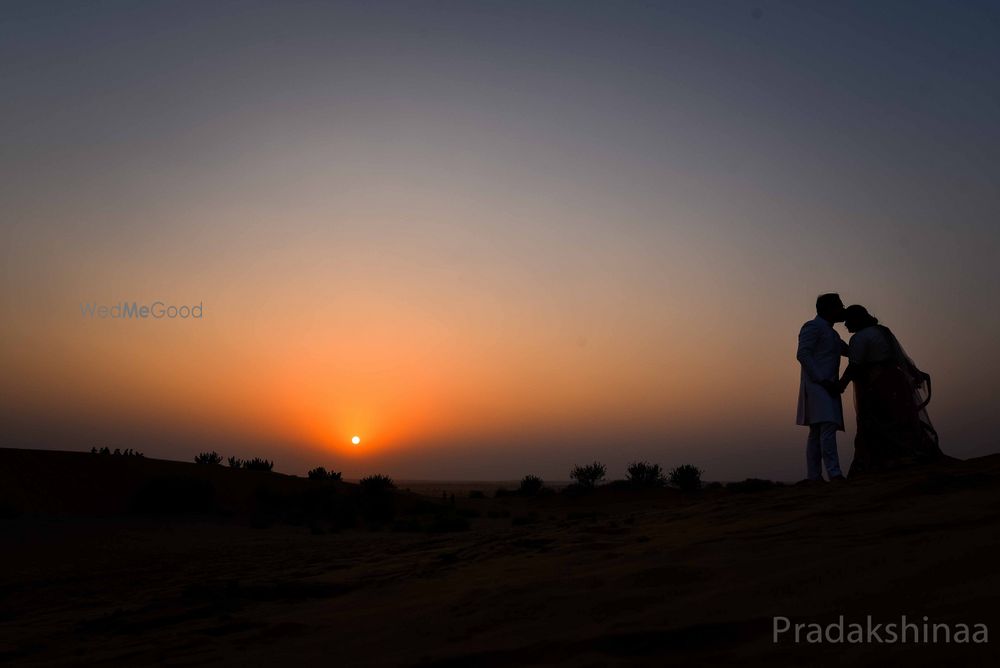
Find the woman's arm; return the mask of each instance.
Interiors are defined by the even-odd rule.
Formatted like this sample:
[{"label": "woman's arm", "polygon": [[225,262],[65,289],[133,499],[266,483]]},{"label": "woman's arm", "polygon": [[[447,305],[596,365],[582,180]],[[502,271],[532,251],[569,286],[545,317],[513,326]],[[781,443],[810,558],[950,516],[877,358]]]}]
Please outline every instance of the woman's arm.
[{"label": "woman's arm", "polygon": [[838,384],[840,392],[843,393],[849,384],[857,378],[861,365],[865,359],[867,343],[865,337],[855,334],[850,340],[848,347],[848,353],[849,363],[842,376]]},{"label": "woman's arm", "polygon": [[849,384],[853,381],[858,369],[858,364],[850,363],[845,370],[838,383],[838,388],[840,393],[844,392]]}]

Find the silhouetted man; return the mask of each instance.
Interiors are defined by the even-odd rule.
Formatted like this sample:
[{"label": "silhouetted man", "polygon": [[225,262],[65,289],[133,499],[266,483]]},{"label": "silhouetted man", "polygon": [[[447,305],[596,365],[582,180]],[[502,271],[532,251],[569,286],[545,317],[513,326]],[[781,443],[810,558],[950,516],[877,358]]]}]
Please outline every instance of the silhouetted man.
[{"label": "silhouetted man", "polygon": [[810,426],[807,444],[807,476],[810,481],[822,481],[822,462],[831,481],[844,479],[840,468],[835,433],[844,430],[843,410],[839,385],[840,357],[848,355],[848,348],[834,328],[834,323],[844,321],[844,306],[838,294],[829,293],[818,296],[816,303],[817,317],[803,325],[799,333],[797,358],[801,365],[801,372],[797,419],[797,424]]}]

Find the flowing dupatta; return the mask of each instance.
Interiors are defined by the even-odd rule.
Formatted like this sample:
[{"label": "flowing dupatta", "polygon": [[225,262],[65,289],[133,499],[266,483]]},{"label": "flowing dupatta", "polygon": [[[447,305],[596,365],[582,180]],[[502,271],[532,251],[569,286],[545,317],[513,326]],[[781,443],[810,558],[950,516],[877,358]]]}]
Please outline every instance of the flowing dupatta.
[{"label": "flowing dupatta", "polygon": [[926,408],[932,398],[932,387],[930,375],[922,371],[905,352],[898,340],[890,329],[883,325],[876,325],[882,332],[890,344],[897,367],[903,374],[912,390],[913,407],[922,428],[933,443],[935,448],[939,448],[939,440],[938,435],[931,422]]}]

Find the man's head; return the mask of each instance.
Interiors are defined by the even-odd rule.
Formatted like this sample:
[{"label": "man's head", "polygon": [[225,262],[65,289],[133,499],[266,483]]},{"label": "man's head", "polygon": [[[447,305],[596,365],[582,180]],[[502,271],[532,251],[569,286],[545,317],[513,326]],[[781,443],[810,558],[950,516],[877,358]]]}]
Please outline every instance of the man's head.
[{"label": "man's head", "polygon": [[817,315],[832,323],[841,322],[844,320],[844,314],[845,308],[839,294],[835,293],[827,293],[819,296],[816,301],[816,307]]}]

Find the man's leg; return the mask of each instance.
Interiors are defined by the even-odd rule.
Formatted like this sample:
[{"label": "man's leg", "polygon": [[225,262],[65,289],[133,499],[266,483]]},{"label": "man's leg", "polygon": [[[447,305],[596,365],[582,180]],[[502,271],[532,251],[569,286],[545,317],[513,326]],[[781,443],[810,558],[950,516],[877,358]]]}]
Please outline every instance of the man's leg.
[{"label": "man's leg", "polygon": [[821,424],[810,424],[806,450],[807,466],[807,479],[815,481],[822,480],[821,461]]},{"label": "man's leg", "polygon": [[829,478],[842,477],[837,448],[836,437],[838,428],[836,424],[831,422],[820,423],[820,442],[823,460]]}]

